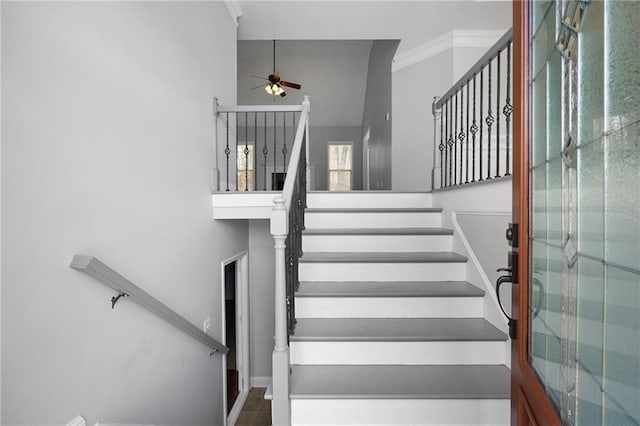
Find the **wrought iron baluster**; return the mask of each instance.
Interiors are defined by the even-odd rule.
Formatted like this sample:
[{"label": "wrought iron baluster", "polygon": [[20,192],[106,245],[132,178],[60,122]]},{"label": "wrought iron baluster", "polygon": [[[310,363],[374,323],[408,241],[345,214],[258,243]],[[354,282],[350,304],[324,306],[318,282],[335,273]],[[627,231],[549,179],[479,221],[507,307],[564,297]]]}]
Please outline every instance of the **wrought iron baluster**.
[{"label": "wrought iron baluster", "polygon": [[[276,133],[277,125],[277,112],[274,112],[273,115],[273,161],[274,159],[273,165],[273,169],[272,176],[277,172],[277,140]],[[274,181],[272,177],[272,191],[276,189],[273,186]]]},{"label": "wrought iron baluster", "polygon": [[484,87],[484,66],[480,72],[480,91],[479,114],[480,129],[479,148],[479,181],[483,181],[483,138],[484,122],[483,117]]},{"label": "wrought iron baluster", "polygon": [[264,176],[263,187],[266,192],[267,188],[267,157],[268,153],[267,142],[267,114],[268,113],[264,112],[264,138],[263,142],[264,142],[262,151],[264,159],[264,167],[263,172]]},{"label": "wrought iron baluster", "polygon": [[464,87],[460,87],[460,131],[459,135],[460,147],[460,152],[459,175],[459,184],[463,184],[463,149],[464,141],[466,136],[464,130],[464,121],[463,117],[464,111]]},{"label": "wrought iron baluster", "polygon": [[511,42],[507,47],[507,69],[506,94],[505,105],[503,111],[504,116],[505,114],[506,132],[506,167],[505,176],[511,175],[510,170],[510,124],[510,117],[513,110],[511,103],[511,97],[510,99],[511,90],[510,86],[511,82]]},{"label": "wrought iron baluster", "polygon": [[474,73],[473,80],[473,117],[471,129],[472,137],[472,178],[471,182],[475,182],[476,153],[476,134],[478,131],[476,116],[476,76]]},{"label": "wrought iron baluster", "polygon": [[452,136],[453,136],[454,161],[453,180],[453,184],[454,186],[458,184],[457,171],[458,166],[457,164],[458,160],[457,155],[457,145],[458,137],[457,133],[458,125],[457,119],[458,115],[458,92],[456,92],[454,105],[453,128]]},{"label": "wrought iron baluster", "polygon": [[443,155],[445,147],[443,141],[443,127],[444,123],[443,110],[443,105],[440,108],[440,142],[438,148],[440,152],[440,187],[442,188],[444,185],[443,178],[444,180],[444,170]]},{"label": "wrought iron baluster", "polygon": [[225,149],[226,163],[226,192],[230,191],[229,186],[229,156],[231,151],[229,145],[229,114],[227,111],[226,116],[226,145]]},{"label": "wrought iron baluster", "polygon": [[467,137],[466,141],[465,168],[465,183],[469,183],[469,136],[468,138],[469,132],[469,111],[470,105],[469,107],[470,101],[470,80],[465,83],[467,91],[466,118],[466,133]]},{"label": "wrought iron baluster", "polygon": [[497,53],[497,65],[496,72],[497,70],[496,83],[496,173],[495,177],[497,178],[500,177],[500,115],[501,110],[500,105],[500,96],[501,74],[501,49]]},{"label": "wrought iron baluster", "polygon": [[286,128],[286,112],[283,112],[283,147],[282,151],[283,157],[283,173],[286,173],[287,164],[286,163],[287,149]]},{"label": "wrought iron baluster", "polygon": [[490,60],[488,64],[488,108],[486,120],[487,128],[488,139],[487,144],[487,180],[491,179],[491,129],[494,122],[494,119],[492,115],[491,105],[492,99],[491,95],[492,87],[492,60]]},{"label": "wrought iron baluster", "polygon": [[245,146],[243,152],[245,156],[245,186],[244,190],[248,192],[249,182],[248,175],[249,159],[248,136],[248,128],[249,124],[248,117],[248,112],[245,112]]},{"label": "wrought iron baluster", "polygon": [[452,186],[452,173],[453,147],[454,143],[453,138],[453,121],[452,119],[453,107],[452,103],[454,98],[450,98],[449,101],[449,130],[448,134],[449,138],[447,143],[449,147],[449,175],[448,186]]}]

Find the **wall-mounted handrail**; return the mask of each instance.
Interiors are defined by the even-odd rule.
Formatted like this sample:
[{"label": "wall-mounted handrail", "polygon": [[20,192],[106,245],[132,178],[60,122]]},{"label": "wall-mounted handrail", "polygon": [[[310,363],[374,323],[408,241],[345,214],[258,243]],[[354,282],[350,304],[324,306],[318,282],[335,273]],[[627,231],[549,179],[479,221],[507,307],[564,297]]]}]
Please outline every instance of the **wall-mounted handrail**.
[{"label": "wall-mounted handrail", "polygon": [[168,322],[188,335],[202,343],[214,351],[226,354],[229,350],[228,348],[204,332],[171,309],[93,256],[79,255],[75,255],[69,266],[74,269],[85,273],[96,279],[102,283],[110,287],[120,294],[125,294],[127,300],[131,300]]}]

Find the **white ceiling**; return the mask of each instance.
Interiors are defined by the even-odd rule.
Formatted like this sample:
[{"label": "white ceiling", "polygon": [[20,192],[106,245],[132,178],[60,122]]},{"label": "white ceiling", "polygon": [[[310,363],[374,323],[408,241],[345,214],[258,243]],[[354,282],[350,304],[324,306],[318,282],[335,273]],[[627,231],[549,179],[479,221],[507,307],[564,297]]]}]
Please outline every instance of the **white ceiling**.
[{"label": "white ceiling", "polygon": [[279,104],[300,104],[304,95],[310,96],[312,122],[314,126],[360,126],[362,122],[369,56],[372,44],[372,40],[303,40],[285,40],[276,42],[276,66],[283,80],[302,84],[302,90],[286,88],[287,96],[283,98],[268,95],[262,86],[254,90],[251,88],[262,84],[262,80],[251,78],[250,75],[267,76],[273,72],[272,41],[238,41],[238,104],[249,105],[273,104],[274,97]]}]

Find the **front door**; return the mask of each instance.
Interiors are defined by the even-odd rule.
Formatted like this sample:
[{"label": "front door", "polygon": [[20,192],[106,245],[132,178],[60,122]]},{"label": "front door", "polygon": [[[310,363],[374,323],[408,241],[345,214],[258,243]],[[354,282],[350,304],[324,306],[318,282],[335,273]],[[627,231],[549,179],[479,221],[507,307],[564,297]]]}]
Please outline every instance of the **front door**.
[{"label": "front door", "polygon": [[640,54],[640,2],[620,0],[581,0],[535,1],[514,0],[514,171],[513,222],[518,226],[513,238],[514,256],[513,316],[518,320],[517,333],[512,345],[512,424],[523,425],[640,425]]}]

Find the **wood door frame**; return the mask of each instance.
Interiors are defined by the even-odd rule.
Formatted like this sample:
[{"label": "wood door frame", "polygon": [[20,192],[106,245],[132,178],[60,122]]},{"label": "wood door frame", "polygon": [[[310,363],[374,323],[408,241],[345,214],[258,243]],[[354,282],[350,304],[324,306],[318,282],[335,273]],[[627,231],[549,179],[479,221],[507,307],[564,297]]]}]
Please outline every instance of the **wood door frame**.
[{"label": "wood door frame", "polygon": [[529,154],[530,120],[529,72],[530,56],[529,46],[530,0],[513,0],[513,87],[514,107],[513,136],[514,140],[513,159],[512,221],[518,224],[518,237],[519,247],[512,249],[518,256],[517,284],[513,284],[512,297],[513,317],[517,319],[517,338],[512,340],[511,407],[511,425],[562,425],[557,412],[547,396],[541,383],[528,362],[528,346],[529,318],[528,314],[529,278]]}]

